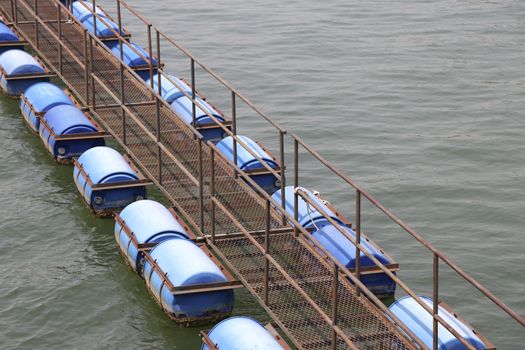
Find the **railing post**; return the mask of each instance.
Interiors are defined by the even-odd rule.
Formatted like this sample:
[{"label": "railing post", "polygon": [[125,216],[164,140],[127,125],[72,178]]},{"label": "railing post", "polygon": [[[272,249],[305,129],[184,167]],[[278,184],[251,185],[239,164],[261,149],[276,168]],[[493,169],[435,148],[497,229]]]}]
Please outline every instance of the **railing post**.
[{"label": "railing post", "polygon": [[36,48],[39,49],[39,39],[38,20],[38,0],[34,0],[34,8],[35,18],[34,22],[35,28],[35,38]]},{"label": "railing post", "polygon": [[58,39],[59,37],[58,44],[58,68],[61,75],[63,71],[62,66],[62,24],[61,7],[57,5],[57,14],[58,34]]},{"label": "railing post", "polygon": [[14,16],[13,21],[14,19],[15,24],[18,25],[18,5],[17,0],[13,0]]},{"label": "railing post", "polygon": [[283,226],[286,225],[286,217],[284,213],[286,207],[285,186],[286,188],[285,167],[285,161],[284,138],[284,133],[281,129],[279,132],[280,154],[280,173],[281,181],[280,179],[281,201],[281,205],[283,209],[282,222]]},{"label": "railing post", "polygon": [[[332,327],[335,327],[337,325],[338,311],[338,297],[339,275],[339,269],[338,267],[334,262],[333,267],[332,293],[331,298],[331,307],[332,313],[331,315]],[[337,350],[337,334],[334,328],[332,334],[332,349]]]},{"label": "railing post", "polygon": [[270,254],[270,202],[267,198],[265,208],[265,236],[264,247],[265,257],[264,280],[264,301],[265,305],[268,305],[269,297],[269,263],[268,254]]},{"label": "railing post", "polygon": [[191,72],[191,78],[192,98],[192,122],[194,127],[196,128],[196,110],[195,99],[196,95],[195,88],[195,63],[193,58],[191,58],[191,62],[190,66]]},{"label": "railing post", "polygon": [[90,53],[89,51],[90,59],[90,66],[91,86],[91,94],[92,106],[93,110],[96,110],[96,96],[95,85],[94,70],[93,49],[93,39],[90,35],[89,38],[89,43]]},{"label": "railing post", "polygon": [[213,147],[210,147],[211,154],[210,155],[210,165],[211,169],[210,180],[210,204],[211,218],[210,216],[211,222],[211,240],[212,244],[215,244],[215,235],[216,231],[215,216],[215,201],[214,203],[215,195],[215,151]]},{"label": "railing post", "polygon": [[[156,105],[157,127],[157,141],[158,145],[157,149],[158,155],[158,181],[162,186],[162,153],[160,145],[161,139],[161,116],[160,107],[161,109],[160,99],[156,96]],[[156,30],[156,38],[157,54],[157,58],[160,63],[160,35],[158,30]],[[158,75],[158,95],[161,95],[161,85],[160,72]],[[151,78],[151,85],[153,89],[153,78]],[[150,61],[151,59],[151,53],[150,55]]]},{"label": "railing post", "polygon": [[10,0],[11,16],[11,21],[15,21],[15,0]]},{"label": "railing post", "polygon": [[[294,137],[294,218],[297,223],[298,221],[298,196],[297,189],[299,186],[299,154],[298,150],[299,148],[299,144],[298,140]],[[294,234],[297,236],[299,232],[298,227],[294,225]]]},{"label": "railing post", "polygon": [[[148,49],[149,61],[149,63],[150,85],[153,90],[154,83],[153,85],[153,58],[152,41],[151,28],[152,26],[149,22],[147,25]],[[160,66],[160,62],[158,62],[159,67]]]},{"label": "railing post", "polygon": [[234,91],[231,91],[231,106],[232,112],[231,110],[232,118],[232,131],[234,136],[233,139],[233,152],[234,164],[237,165],[238,158],[237,147],[238,147],[236,139],[237,133],[237,126],[236,105],[236,95]]},{"label": "railing post", "polygon": [[96,0],[92,0],[92,4],[93,20],[93,27],[94,31],[93,31],[95,36],[98,36],[97,31],[97,24],[96,7]]},{"label": "railing post", "polygon": [[[355,263],[355,275],[358,280],[360,280],[360,272],[361,268],[360,251],[359,246],[361,238],[361,192],[358,190],[356,190],[356,201],[355,205],[356,213],[355,212],[356,218],[356,240]],[[356,284],[356,295],[359,296],[361,292],[359,287]]]},{"label": "railing post", "polygon": [[85,72],[84,76],[85,96],[85,102],[88,106],[89,104],[90,97],[89,88],[89,67],[88,48],[87,29],[84,29],[83,33],[84,41],[84,60]]},{"label": "railing post", "polygon": [[198,159],[199,165],[198,163],[199,171],[199,195],[200,229],[201,231],[204,235],[204,190],[203,185],[204,187],[203,178],[203,148],[202,144],[203,142],[201,138],[199,138],[198,141],[199,146],[198,147]]},{"label": "railing post", "polygon": [[117,19],[119,35],[118,37],[119,41],[119,67],[120,89],[120,97],[121,111],[123,143],[125,144],[127,143],[126,120],[126,113],[124,109],[125,103],[124,75],[123,56],[123,46],[122,37],[120,34],[122,31],[122,26],[121,5],[120,0],[117,0]]},{"label": "railing post", "polygon": [[439,277],[438,273],[439,265],[439,258],[437,254],[433,252],[433,312],[433,350],[438,350],[439,322],[437,318],[438,314],[439,307],[438,303],[439,293],[439,282],[438,284]]}]

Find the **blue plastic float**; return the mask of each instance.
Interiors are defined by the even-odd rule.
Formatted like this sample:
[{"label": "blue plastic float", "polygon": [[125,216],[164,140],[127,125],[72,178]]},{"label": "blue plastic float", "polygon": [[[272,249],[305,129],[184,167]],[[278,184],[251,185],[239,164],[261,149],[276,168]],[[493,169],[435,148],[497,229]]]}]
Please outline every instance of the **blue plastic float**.
[{"label": "blue plastic float", "polygon": [[[339,229],[339,228],[355,239],[356,233],[336,211],[325,204],[322,198],[305,188],[300,188],[302,194],[306,195],[327,213],[327,216],[334,220],[338,225],[337,227],[332,224],[314,207],[298,196],[298,222],[305,228],[309,230],[312,237],[336,259],[352,272],[356,267],[356,247]],[[379,269],[376,265],[364,252],[360,250],[360,280],[372,293],[381,298],[391,297],[395,294],[396,284],[385,272]],[[361,243],[368,251],[372,255],[393,273],[398,270],[398,264],[364,234],[361,233]],[[288,185],[285,189],[286,210],[293,218],[294,214],[294,187]],[[281,191],[279,190],[271,196],[277,203],[281,204]]]},{"label": "blue plastic float", "polygon": [[[153,77],[153,85],[154,91],[158,91],[158,79],[160,74],[161,86],[161,95],[167,102],[171,104],[175,100],[185,95],[182,91],[186,91],[191,97],[192,88],[182,80],[172,75],[168,75],[169,80],[166,75],[161,73],[156,73]],[[146,80],[147,85],[151,86],[151,80],[149,75]],[[178,86],[171,82],[170,79],[178,84]]]},{"label": "blue plastic float", "polygon": [[[81,21],[79,17],[79,20],[86,29],[91,33],[95,33],[97,37],[106,42],[106,44],[111,44],[118,43],[118,39],[117,34],[119,31],[118,25],[111,19],[109,17],[104,11],[99,8],[96,11],[97,16],[93,15],[92,10],[87,9],[79,3],[77,10],[78,15],[82,17]],[[124,29],[121,29],[120,34],[124,36],[128,36]],[[92,9],[92,3],[88,2],[84,3]],[[95,20],[96,22],[96,34],[95,31]],[[81,6],[85,9],[83,10],[79,7]]]},{"label": "blue plastic float", "polygon": [[[219,268],[199,247],[189,240],[178,238],[171,238],[158,243],[145,257],[143,273],[147,286],[163,310],[174,320],[178,323],[189,325],[195,325],[213,322],[228,316],[232,312],[234,301],[234,294],[231,289],[182,294],[175,294],[166,286],[166,279],[175,287],[181,287],[226,282],[227,278]],[[151,267],[154,260],[160,270]]]},{"label": "blue plastic float", "polygon": [[[415,300],[409,296],[405,296],[392,304],[389,308],[392,313],[396,316],[431,350],[433,346],[433,317]],[[448,310],[440,304],[437,314],[441,317],[471,345],[478,350],[485,349],[489,347],[482,341],[470,327],[455,316],[454,313]],[[438,328],[438,350],[466,350],[467,348],[449,331],[439,323]],[[419,296],[422,300],[430,309],[434,306],[431,298],[424,296]]]},{"label": "blue plastic float", "polygon": [[185,239],[189,237],[186,230],[162,204],[151,200],[140,200],[126,206],[121,213],[116,216],[116,221],[114,231],[116,240],[121,251],[127,259],[132,269],[142,275],[142,267],[144,263],[143,254],[138,251],[138,244],[154,243],[158,243],[171,238],[181,238]]},{"label": "blue plastic float", "polygon": [[[264,326],[254,319],[249,317],[238,316],[232,317],[222,321],[213,327],[208,333],[208,337],[213,344],[215,344],[218,349],[223,350],[286,350],[281,345]],[[201,350],[210,350],[206,344],[202,344]]]},{"label": "blue plastic float", "polygon": [[223,129],[214,122],[206,113],[208,113],[216,118],[220,122],[226,125],[225,120],[221,113],[216,110],[199,96],[196,96],[195,99],[207,112],[195,105],[195,123],[193,123],[193,114],[192,110],[193,106],[191,99],[181,94],[181,96],[173,100],[171,107],[183,121],[197,128],[202,135],[205,141],[211,140],[212,142],[218,141],[223,138],[225,133]]},{"label": "blue plastic float", "polygon": [[[246,148],[237,141],[237,164],[241,170],[245,171],[256,183],[269,193],[273,193],[279,188],[280,184],[277,178],[254,156],[247,150],[249,149],[254,153],[271,168],[279,172],[279,165],[272,155],[253,140],[245,136],[238,135],[238,138],[244,142],[247,145],[248,149]],[[232,136],[228,136],[217,143],[216,145],[220,152],[233,162],[234,160],[234,140]]]},{"label": "blue plastic float", "polygon": [[45,82],[41,82],[32,85],[22,94],[20,102],[20,107],[23,117],[31,129],[38,132],[40,125],[40,116],[52,108],[61,105],[74,105],[73,101],[66,95],[66,93],[57,86],[51,83]]},{"label": "blue plastic float", "polygon": [[131,166],[122,155],[112,148],[106,147],[94,147],[83,153],[75,162],[74,173],[73,175],[76,186],[86,202],[97,215],[108,215],[123,208],[134,201],[146,198],[146,191],[143,177],[135,170]]},{"label": "blue plastic float", "polygon": [[0,54],[8,50],[15,49],[23,50],[24,46],[20,43],[20,39],[11,28],[4,24],[5,23],[0,22]]},{"label": "blue plastic float", "polygon": [[69,104],[62,104],[49,109],[42,117],[40,124],[39,133],[41,138],[49,152],[53,155],[56,160],[60,162],[69,162],[73,157],[77,157],[87,150],[94,147],[105,145],[104,135],[99,127],[78,108]]},{"label": "blue plastic float", "polygon": [[[123,53],[123,59],[124,63],[134,70],[142,79],[146,80],[150,78],[150,73],[149,68],[150,58],[148,53],[141,47],[134,43],[124,42],[122,43]],[[108,44],[108,46],[116,57],[120,59],[120,42],[113,42],[115,43]],[[154,57],[151,61],[153,68],[153,73],[156,74],[157,72],[157,61]]]},{"label": "blue plastic float", "polygon": [[30,86],[36,83],[50,80],[49,79],[46,69],[32,56],[22,50],[12,49],[2,53],[0,56],[0,84],[3,90],[7,95],[15,97],[26,90]]},{"label": "blue plastic float", "polygon": [[[93,14],[93,3],[88,1],[74,1],[72,4],[73,17],[74,15],[82,23],[86,18]],[[102,10],[99,6],[95,6],[95,11],[99,16],[107,17],[106,12]],[[98,22],[97,25],[98,27]]]}]

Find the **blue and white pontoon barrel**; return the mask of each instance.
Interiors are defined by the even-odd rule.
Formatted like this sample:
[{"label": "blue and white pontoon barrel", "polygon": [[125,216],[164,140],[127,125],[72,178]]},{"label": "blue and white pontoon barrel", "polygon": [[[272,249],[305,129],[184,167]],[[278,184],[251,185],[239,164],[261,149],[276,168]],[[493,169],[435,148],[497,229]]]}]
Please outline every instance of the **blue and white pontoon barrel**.
[{"label": "blue and white pontoon barrel", "polygon": [[[81,22],[84,27],[91,33],[95,33],[95,21],[96,23],[96,36],[108,44],[114,44],[116,41],[118,44],[118,38],[117,33],[119,33],[118,25],[104,14],[99,14],[97,10],[97,17],[92,13],[87,14]],[[126,34],[123,28],[120,32],[121,35],[126,35]]]},{"label": "blue and white pontoon barrel", "polygon": [[[301,226],[308,228],[314,225],[319,220],[325,220],[323,214],[310,204],[303,200],[299,194],[298,196],[298,218],[297,220]],[[343,224],[340,218],[310,190],[300,187],[303,193],[307,195],[310,199],[334,220]],[[285,210],[293,217],[294,215],[294,186],[285,186]],[[281,190],[278,190],[271,196],[280,206],[282,202]]]},{"label": "blue and white pontoon barrel", "polygon": [[[158,91],[158,79],[160,74],[161,96],[170,104],[175,100],[185,95],[182,91],[186,91],[191,97],[192,88],[182,80],[172,75],[168,75],[160,73],[156,73],[153,77],[153,87],[154,91]],[[151,80],[148,75],[148,77],[146,80],[147,85],[151,85]]]},{"label": "blue and white pontoon barrel", "polygon": [[[126,233],[126,229],[133,234],[137,244],[152,243],[158,243],[171,238],[180,238],[187,239],[188,237],[186,230],[163,205],[155,201],[149,200],[140,200],[126,206],[119,215],[114,227],[115,238],[121,251],[127,258],[130,266],[142,276],[142,267],[144,263],[143,254],[139,252],[128,233]],[[122,226],[119,221],[123,223]]]},{"label": "blue and white pontoon barrel", "polygon": [[[141,47],[134,43],[122,42],[123,58],[123,62],[136,72],[141,78],[145,80],[150,78],[150,73],[149,69],[150,59],[153,66],[153,73],[156,74],[157,70],[157,60],[154,58],[150,58],[148,53]],[[118,42],[108,44],[108,46],[114,55],[118,58],[120,58],[120,43]]]},{"label": "blue and white pontoon barrel", "polygon": [[1,68],[0,84],[3,90],[7,95],[15,97],[26,90],[27,88],[36,83],[50,80],[46,75],[46,69],[32,56],[23,50],[12,49],[4,52],[0,55],[0,70]]},{"label": "blue and white pontoon barrel", "polygon": [[[251,178],[268,193],[273,193],[279,188],[280,184],[276,176],[269,171],[248,149],[252,151],[256,155],[272,169],[279,171],[279,166],[273,156],[272,156],[258,144],[249,137],[238,135],[239,139],[246,144],[246,147],[237,142],[237,165],[241,170],[246,171]],[[217,143],[216,146],[222,154],[226,156],[229,160],[234,161],[234,139],[232,136],[228,136]]]},{"label": "blue and white pontoon barrel", "polygon": [[[343,234],[341,230],[354,239],[356,238],[356,232],[349,227],[345,225],[334,226],[326,220],[316,222],[311,233],[312,237],[332,255],[336,259],[352,272],[356,266],[356,248],[352,241]],[[360,264],[361,270],[360,281],[367,286],[367,288],[377,296],[381,298],[391,297],[395,294],[396,284],[385,272],[376,268],[373,274],[366,271],[377,266],[361,249],[360,254]],[[378,247],[370,242],[367,237],[362,234],[360,242],[369,253],[382,264],[388,267],[395,263]]]},{"label": "blue and white pontoon barrel", "polygon": [[[73,15],[78,19],[78,21],[82,23],[88,17],[93,14],[93,3],[89,1],[74,1],[71,6],[72,6]],[[98,15],[106,17],[106,13],[98,6],[95,6],[95,11]],[[98,22],[97,25],[98,27]]]},{"label": "blue and white pontoon barrel", "polygon": [[[163,276],[159,275],[146,258],[143,269],[143,275],[147,285],[161,307],[172,319],[181,324],[194,325],[214,322],[228,316],[233,309],[234,295],[232,289],[178,295],[174,295],[166,286]],[[189,240],[178,238],[173,238],[162,241],[148,253],[156,263],[174,287],[198,285],[221,282],[227,282],[227,279],[219,268],[199,247]]]},{"label": "blue and white pontoon barrel", "polygon": [[[236,317],[231,317],[222,321],[213,327],[208,333],[209,339],[221,350],[256,350],[260,349],[269,350],[285,350],[266,328],[256,320],[249,317],[238,316]],[[202,344],[201,350],[210,350],[206,344]]]},{"label": "blue and white pontoon barrel", "polygon": [[57,86],[51,83],[45,82],[40,82],[29,87],[21,96],[20,105],[21,112],[28,125],[35,131],[39,131],[40,123],[39,114],[43,114],[52,108],[61,105],[74,105],[73,101]]},{"label": "blue and white pontoon barrel", "polygon": [[[77,188],[90,208],[98,215],[107,215],[123,208],[136,200],[140,200],[146,198],[146,190],[144,184],[138,181],[140,176],[137,173],[120,153],[113,149],[108,147],[95,147],[86,151],[80,156],[75,164],[74,171],[74,180]],[[92,185],[106,184],[113,184],[117,185],[121,182],[125,182],[129,184],[122,188],[110,188],[106,189],[102,188],[97,189],[92,187]],[[136,185],[132,184],[136,181]]]},{"label": "blue and white pontoon barrel", "polygon": [[[431,350],[433,346],[433,317],[416,300],[409,296],[405,296],[392,304],[389,308],[392,313],[396,316]],[[477,350],[486,349],[487,347],[471,328],[460,320],[452,313],[441,306],[438,307],[438,315],[442,318],[470,344]],[[438,350],[466,350],[467,348],[450,332],[443,325],[438,324]],[[424,296],[419,296],[428,307],[432,309],[433,303],[431,298]]]},{"label": "blue and white pontoon barrel", "polygon": [[24,48],[22,44],[20,43],[20,39],[12,29],[0,21],[0,54],[8,50],[15,49],[23,50]]},{"label": "blue and white pontoon barrel", "polygon": [[[39,134],[47,149],[59,162],[63,162],[79,156],[88,149],[99,146],[105,146],[105,141],[103,136],[95,137],[99,132],[96,126],[81,110],[74,106],[67,104],[62,104],[49,109],[42,117],[42,122],[40,123]],[[80,135],[76,139],[60,139],[61,136],[68,135],[75,135]]]},{"label": "blue and white pontoon barrel", "polygon": [[171,104],[172,108],[183,121],[195,127],[203,135],[204,141],[217,141],[223,138],[225,133],[223,129],[211,118],[207,115],[210,114],[221,123],[225,121],[224,117],[208,103],[198,96],[195,97],[195,101],[205,109],[202,109],[195,104],[195,124],[193,121],[193,104],[191,99],[181,94],[181,96],[175,99]]}]

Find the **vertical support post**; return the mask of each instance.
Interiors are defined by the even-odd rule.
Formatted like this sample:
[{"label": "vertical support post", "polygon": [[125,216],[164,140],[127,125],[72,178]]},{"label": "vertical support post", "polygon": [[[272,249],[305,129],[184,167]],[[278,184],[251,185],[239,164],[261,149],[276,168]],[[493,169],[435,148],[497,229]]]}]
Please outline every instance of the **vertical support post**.
[{"label": "vertical support post", "polygon": [[265,208],[265,237],[264,246],[265,256],[264,279],[264,301],[265,305],[268,305],[269,297],[269,261],[268,256],[270,253],[270,202],[267,198]]},{"label": "vertical support post", "polygon": [[215,244],[216,225],[215,224],[215,201],[214,203],[215,195],[215,149],[212,147],[210,147],[211,152],[210,157],[211,174],[210,177],[210,203],[211,209],[210,207],[211,213],[211,244]]},{"label": "vertical support post", "polygon": [[[360,253],[359,245],[361,240],[361,192],[358,190],[356,190],[356,201],[355,205],[356,213],[355,212],[356,218],[356,235],[355,268],[355,274],[357,279],[360,280],[360,272],[361,268]],[[356,284],[356,295],[359,296],[361,292],[359,287]]]},{"label": "vertical support post", "polygon": [[91,105],[94,111],[95,109],[96,111],[96,94],[95,87],[94,70],[93,49],[93,39],[90,35],[89,38],[89,45],[90,53],[89,51],[90,59],[90,66],[91,86],[91,101],[92,101]]},{"label": "vertical support post", "polygon": [[[157,127],[157,140],[158,146],[157,150],[158,156],[158,181],[162,186],[162,152],[160,147],[161,137],[161,125],[160,120],[161,116],[160,109],[161,105],[160,104],[160,99],[156,96],[156,105]],[[158,30],[156,30],[156,38],[157,54],[157,58],[160,63],[160,34]],[[161,95],[161,83],[160,74],[158,74],[158,95]],[[151,80],[152,84],[153,89],[153,77]]]},{"label": "vertical support post", "polygon": [[232,131],[234,136],[233,139],[233,152],[234,164],[237,165],[238,158],[237,147],[238,147],[236,138],[237,136],[237,123],[236,102],[236,95],[234,91],[231,91],[231,106],[232,112],[231,110],[232,120]]},{"label": "vertical support post", "polygon": [[17,0],[13,0],[14,16],[13,21],[14,19],[15,24],[18,25],[18,7]]},{"label": "vertical support post", "polygon": [[58,66],[59,72],[61,75],[63,71],[62,64],[62,24],[61,7],[57,5],[57,14],[58,34]]},{"label": "vertical support post", "polygon": [[438,308],[439,288],[439,284],[438,282],[439,278],[438,274],[439,264],[439,258],[437,254],[433,253],[433,310],[433,350],[438,350],[438,341],[439,323],[437,318],[438,314]]},{"label": "vertical support post", "polygon": [[36,48],[38,51],[39,47],[39,38],[38,19],[38,0],[34,0],[34,8],[35,18],[34,22],[35,30],[35,38]]},{"label": "vertical support post", "polygon": [[90,97],[89,88],[89,72],[90,68],[89,67],[88,48],[87,29],[84,29],[83,33],[84,41],[84,68],[85,72],[84,76],[85,98],[85,102],[88,106],[89,104]]},{"label": "vertical support post", "polygon": [[97,36],[98,36],[97,29],[97,21],[96,4],[96,0],[92,0],[92,7],[93,19],[93,23],[94,35]]},{"label": "vertical support post", "polygon": [[191,58],[191,62],[190,66],[191,70],[191,78],[192,98],[192,124],[196,129],[196,112],[195,99],[196,95],[195,88],[195,63],[193,58]]},{"label": "vertical support post", "polygon": [[[294,217],[295,221],[298,221],[298,196],[297,189],[299,186],[299,154],[298,150],[299,148],[299,144],[298,140],[294,138]],[[294,225],[294,233],[297,237],[299,231],[297,227],[297,226]]]},{"label": "vertical support post", "polygon": [[286,217],[284,213],[286,207],[285,186],[286,188],[285,167],[285,162],[284,139],[284,133],[281,129],[279,132],[280,154],[280,173],[281,179],[280,179],[281,201],[281,205],[283,209],[282,221],[283,227],[286,223]]},{"label": "vertical support post", "polygon": [[204,232],[204,190],[203,185],[204,187],[203,178],[203,148],[202,144],[203,142],[201,138],[199,138],[198,142],[199,146],[198,155],[199,166],[198,164],[199,170],[199,208],[200,216],[199,214],[200,222],[200,229],[203,234]]},{"label": "vertical support post", "polygon": [[[127,143],[126,120],[126,113],[124,109],[125,103],[124,77],[123,54],[123,45],[122,36],[120,35],[118,36],[119,42],[119,67],[120,89],[120,98],[121,112],[123,143],[125,144]],[[121,5],[120,0],[117,0],[117,16],[118,28],[120,34],[122,30],[122,26]]]},{"label": "vertical support post", "polygon": [[149,65],[150,85],[153,90],[154,83],[153,85],[153,57],[152,40],[151,29],[152,25],[148,22],[147,27],[148,45]]},{"label": "vertical support post", "polygon": [[11,21],[15,21],[15,0],[10,0],[11,17]]},{"label": "vertical support post", "polygon": [[[339,268],[334,262],[333,267],[332,292],[331,299],[331,309],[332,313],[331,315],[332,327],[337,326],[338,310],[338,297],[339,275]],[[332,349],[337,350],[337,334],[334,328],[332,331]]]}]

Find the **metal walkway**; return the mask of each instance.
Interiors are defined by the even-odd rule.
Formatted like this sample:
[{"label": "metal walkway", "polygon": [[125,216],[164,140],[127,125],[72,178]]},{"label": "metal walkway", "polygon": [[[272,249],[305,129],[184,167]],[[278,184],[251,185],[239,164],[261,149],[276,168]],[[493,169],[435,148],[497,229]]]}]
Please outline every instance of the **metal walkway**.
[{"label": "metal walkway", "polygon": [[[325,250],[315,245],[305,230],[284,223],[295,221],[263,192],[254,185],[246,175],[231,162],[223,159],[213,144],[204,143],[200,133],[180,119],[158,93],[144,83],[132,70],[110,53],[104,44],[85,30],[58,0],[0,0],[3,15],[29,43],[51,70],[67,85],[85,109],[89,110],[173,204],[178,214],[192,229],[232,271],[265,309],[293,345],[299,349],[426,349],[424,345],[388,313],[388,309],[358,281],[356,277],[330,257]],[[297,149],[300,145],[319,160],[325,161],[294,135],[297,174],[298,162]],[[160,39],[171,40],[155,28],[157,53],[160,57]],[[283,138],[285,132],[277,127],[280,137],[281,165],[284,169]],[[232,105],[240,99],[251,105],[232,88]],[[361,195],[370,200],[366,193],[356,186],[360,210]],[[148,29],[151,55],[152,25],[145,22]],[[434,256],[449,264],[436,250]],[[118,19],[120,24],[121,1],[118,1]],[[235,134],[235,106],[233,112],[233,130]],[[285,175],[281,173],[281,185],[285,185]],[[435,323],[443,321],[435,314]]]}]

